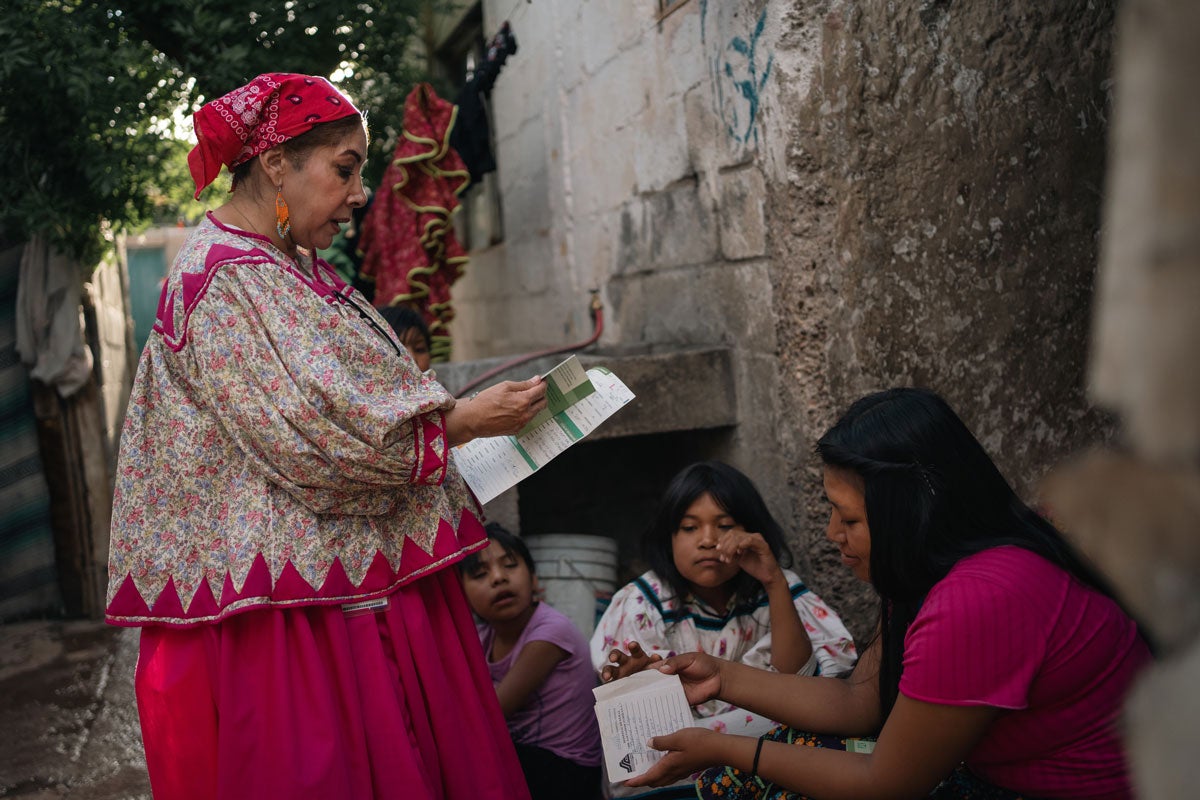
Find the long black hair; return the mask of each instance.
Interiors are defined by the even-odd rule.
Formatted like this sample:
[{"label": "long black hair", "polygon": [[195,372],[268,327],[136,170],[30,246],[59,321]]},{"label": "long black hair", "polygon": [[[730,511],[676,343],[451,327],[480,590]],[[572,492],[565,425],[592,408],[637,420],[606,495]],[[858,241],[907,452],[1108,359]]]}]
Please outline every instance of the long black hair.
[{"label": "long black hair", "polygon": [[870,580],[880,597],[881,664],[878,684],[884,718],[890,713],[898,692],[905,634],[930,589],[962,558],[1001,545],[1016,545],[1038,554],[1110,597],[1115,597],[1106,581],[1076,553],[1056,528],[1021,501],[969,429],[942,398],[931,391],[915,388],[896,388],[872,394],[856,401],[816,445],[823,464],[848,470],[862,478],[870,542]]},{"label": "long black hair", "polygon": [[[643,555],[651,569],[675,591],[676,596],[682,599],[692,590],[675,565],[673,551],[673,539],[688,508],[704,494],[710,495],[714,502],[747,531],[761,534],[779,564],[785,568],[792,564],[792,556],[785,542],[783,531],[771,514],[757,489],[747,476],[732,466],[719,461],[707,461],[690,464],[673,477],[659,502],[651,525],[643,539]],[[734,597],[743,602],[753,599],[763,592],[761,582],[742,571],[733,580]]]},{"label": "long black hair", "polygon": [[415,329],[425,344],[426,348],[432,348],[432,340],[430,331],[427,324],[419,311],[411,307],[403,305],[391,305],[377,310],[380,314],[391,327],[403,344],[409,330]]}]

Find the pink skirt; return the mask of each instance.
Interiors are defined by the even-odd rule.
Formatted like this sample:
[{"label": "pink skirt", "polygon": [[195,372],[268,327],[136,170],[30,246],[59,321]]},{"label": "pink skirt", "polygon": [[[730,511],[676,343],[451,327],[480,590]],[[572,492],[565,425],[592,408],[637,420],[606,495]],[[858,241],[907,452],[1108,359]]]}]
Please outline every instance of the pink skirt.
[{"label": "pink skirt", "polygon": [[485,664],[484,655],[455,570],[451,566],[396,590],[379,611],[346,612],[340,605],[247,611],[217,624],[178,629],[146,626],[142,632],[135,688],[150,779],[155,799],[278,798],[449,800],[528,800],[528,792]]}]

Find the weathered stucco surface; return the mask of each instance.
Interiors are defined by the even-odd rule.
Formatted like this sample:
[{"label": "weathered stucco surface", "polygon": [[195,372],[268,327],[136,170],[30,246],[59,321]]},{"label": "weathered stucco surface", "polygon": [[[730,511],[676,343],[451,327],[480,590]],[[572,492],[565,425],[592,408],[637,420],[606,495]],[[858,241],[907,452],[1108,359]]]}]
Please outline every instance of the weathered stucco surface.
[{"label": "weathered stucco surface", "polygon": [[[659,21],[651,4],[625,0],[548,0],[535,4],[484,3],[487,28],[509,13],[522,47],[500,78],[493,99],[505,241],[477,253],[457,289],[456,359],[480,359],[562,344],[587,336],[587,290],[596,288],[608,313],[599,353],[661,355],[699,346],[729,349],[737,421],[697,454],[728,460],[749,473],[792,535],[801,573],[847,616],[857,636],[868,636],[876,613],[867,590],[844,571],[824,537],[824,510],[812,443],[848,402],[864,392],[897,384],[923,384],[946,394],[1027,498],[1045,470],[1069,453],[1110,435],[1111,421],[1088,409],[1084,370],[1097,249],[1109,108],[1113,0],[994,4],[693,0]],[[633,457],[624,494],[666,479]],[[588,532],[630,539],[624,524],[598,522]]]},{"label": "weathered stucco surface", "polygon": [[[471,362],[583,340],[592,329],[586,312],[593,288],[605,306],[605,329],[596,351],[636,379],[639,369],[623,359],[680,356],[696,348],[727,352],[730,370],[681,378],[667,369],[634,402],[662,411],[654,429],[640,429],[630,442],[605,448],[587,441],[517,489],[521,502],[501,497],[485,510],[528,533],[570,532],[606,535],[622,541],[622,567],[634,567],[640,534],[667,479],[689,461],[720,457],[749,473],[779,517],[788,517],[787,451],[777,446],[779,423],[778,351],[766,221],[766,168],[760,156],[769,136],[758,119],[772,92],[769,13],[763,4],[692,2],[659,21],[655,4],[632,0],[548,0],[534,4],[484,3],[485,27],[492,28],[508,13],[521,49],[507,64],[492,96],[505,241],[471,253],[471,263],[456,289],[455,359]],[[733,418],[689,432],[696,444],[670,444],[662,459],[652,451],[709,399],[732,392]],[[575,460],[603,459],[608,451],[621,453],[619,481],[599,484],[592,471],[578,469]],[[573,498],[575,513],[561,513],[549,492]]]},{"label": "weathered stucco surface", "polygon": [[[674,460],[716,455],[747,469],[793,536],[801,573],[841,612],[858,638],[870,636],[876,612],[869,590],[848,576],[823,538],[825,515],[813,442],[849,402],[868,391],[899,384],[922,384],[946,394],[1026,500],[1042,501],[1078,545],[1101,565],[1159,641],[1161,660],[1132,699],[1127,720],[1139,795],[1182,797],[1195,787],[1200,615],[1200,506],[1197,223],[1200,198],[1200,106],[1194,102],[1200,5],[1169,0],[1128,0],[1115,22],[1116,0],[987,3],[875,0],[692,0],[657,22],[651,2],[544,0],[527,5],[519,29],[554,36],[498,100],[498,131],[510,240],[485,254],[466,285],[483,356],[573,333],[571,296],[598,287],[614,318],[602,342],[612,353],[633,347],[666,359],[683,347],[718,348],[730,366],[732,424],[679,433],[611,439],[563,458],[569,469],[527,481],[541,492],[520,502],[558,520],[611,527],[619,505],[622,549],[635,544],[637,522]],[[582,499],[568,476],[591,469],[596,474]],[[1119,453],[1073,453],[1120,440]],[[668,394],[672,384],[665,381],[643,392]],[[529,194],[540,180],[546,197]]]},{"label": "weathered stucco surface", "polygon": [[[1109,2],[977,4],[875,2],[798,6],[780,17],[779,49],[820,52],[820,67],[809,82],[787,84],[777,109],[791,109],[785,179],[769,181],[768,213],[786,418],[791,424],[797,513],[817,576],[814,582],[845,598],[861,634],[871,603],[820,543],[819,472],[806,449],[849,401],[868,391],[901,384],[928,386],[946,395],[1026,498],[1037,477],[1064,455],[1105,436],[1109,425],[1085,400],[1085,364],[1104,170],[1113,10]],[[780,58],[782,69],[805,60]]]}]

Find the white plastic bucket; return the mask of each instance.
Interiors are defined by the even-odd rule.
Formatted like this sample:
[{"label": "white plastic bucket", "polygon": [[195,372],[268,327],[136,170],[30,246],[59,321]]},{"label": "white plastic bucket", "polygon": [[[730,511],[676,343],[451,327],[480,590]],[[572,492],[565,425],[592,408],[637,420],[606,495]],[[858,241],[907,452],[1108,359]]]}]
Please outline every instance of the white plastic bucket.
[{"label": "white plastic bucket", "polygon": [[546,602],[569,617],[587,638],[591,636],[597,620],[616,588],[618,546],[616,541],[606,537],[578,534],[548,534],[523,537],[535,564],[539,583],[544,588]]}]

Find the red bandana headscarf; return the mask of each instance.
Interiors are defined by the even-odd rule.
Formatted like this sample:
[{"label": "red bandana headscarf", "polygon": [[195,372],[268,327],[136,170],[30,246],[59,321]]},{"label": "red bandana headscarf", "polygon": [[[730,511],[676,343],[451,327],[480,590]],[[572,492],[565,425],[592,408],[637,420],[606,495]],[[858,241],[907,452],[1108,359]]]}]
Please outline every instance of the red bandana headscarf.
[{"label": "red bandana headscarf", "polygon": [[188,155],[189,168],[196,186],[195,198],[218,177],[222,164],[232,170],[257,155],[310,130],[317,124],[329,122],[359,113],[349,99],[322,77],[282,73],[271,73],[258,76],[248,84],[202,106],[193,116],[198,143]]}]

